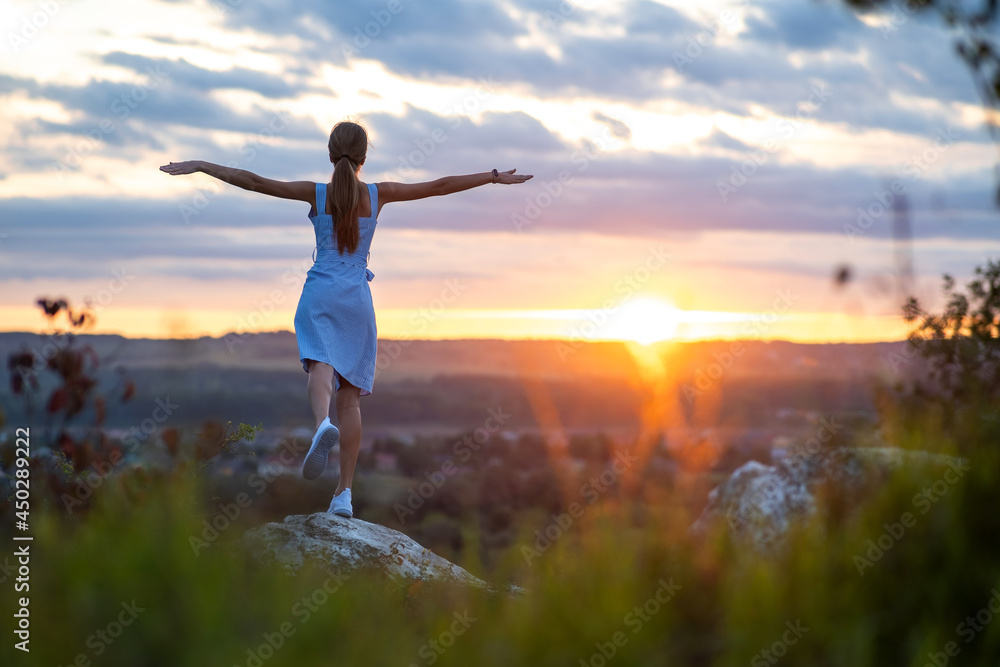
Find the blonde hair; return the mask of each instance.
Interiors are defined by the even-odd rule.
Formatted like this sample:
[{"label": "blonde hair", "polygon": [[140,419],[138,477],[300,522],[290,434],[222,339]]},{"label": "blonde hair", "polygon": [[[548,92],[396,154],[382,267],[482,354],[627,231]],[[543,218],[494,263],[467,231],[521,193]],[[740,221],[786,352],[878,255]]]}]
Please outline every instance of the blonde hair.
[{"label": "blonde hair", "polygon": [[367,131],[360,125],[350,121],[342,121],[334,126],[331,132],[328,144],[330,159],[334,166],[331,185],[327,190],[327,198],[334,221],[333,228],[333,236],[340,254],[355,252],[360,242],[358,215],[359,200],[357,170],[365,161],[368,144]]}]

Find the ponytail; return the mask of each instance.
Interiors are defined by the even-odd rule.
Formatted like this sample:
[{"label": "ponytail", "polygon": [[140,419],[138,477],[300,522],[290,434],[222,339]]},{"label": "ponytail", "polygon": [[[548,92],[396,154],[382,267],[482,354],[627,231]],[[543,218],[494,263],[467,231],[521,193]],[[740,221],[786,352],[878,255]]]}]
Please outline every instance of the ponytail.
[{"label": "ponytail", "polygon": [[332,179],[332,187],[327,188],[327,198],[334,221],[333,228],[333,237],[340,254],[355,252],[360,242],[360,232],[357,211],[359,202],[358,191],[358,180],[352,162],[349,157],[343,156],[337,159]]},{"label": "ponytail", "polygon": [[345,121],[337,124],[332,130],[328,146],[331,162],[335,164],[330,186],[327,190],[327,201],[333,217],[333,238],[340,254],[356,252],[360,242],[360,233],[358,215],[359,201],[357,170],[365,161],[368,144],[367,134],[363,127],[353,122]]}]

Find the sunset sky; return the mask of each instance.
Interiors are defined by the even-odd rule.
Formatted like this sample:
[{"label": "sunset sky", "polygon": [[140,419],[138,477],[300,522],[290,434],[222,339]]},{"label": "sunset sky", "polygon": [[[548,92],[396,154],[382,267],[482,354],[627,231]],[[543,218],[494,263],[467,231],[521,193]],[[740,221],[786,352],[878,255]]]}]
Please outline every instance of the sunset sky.
[{"label": "sunset sky", "polygon": [[[1000,255],[994,167],[997,157],[973,83],[938,17],[855,16],[840,2],[652,2],[472,0],[354,2],[253,0],[7,0],[0,11],[0,331],[39,331],[44,323],[33,302],[40,295],[94,303],[99,332],[158,337],[289,329],[315,241],[305,205],[247,193],[204,176],[168,177],[156,168],[170,161],[201,159],[245,168],[273,179],[327,181],[331,171],[325,146],[331,125],[347,117],[364,123],[372,142],[361,179],[410,181],[514,167],[535,177],[523,186],[492,185],[444,198],[384,207],[371,251],[372,287],[381,337],[573,337],[654,340],[732,337],[803,340],[891,340],[903,337],[891,212],[879,212],[892,184],[909,199],[916,295],[938,305],[941,273],[964,278],[985,258]],[[832,276],[847,263],[852,280],[837,286]],[[873,214],[859,226],[859,207]]]}]

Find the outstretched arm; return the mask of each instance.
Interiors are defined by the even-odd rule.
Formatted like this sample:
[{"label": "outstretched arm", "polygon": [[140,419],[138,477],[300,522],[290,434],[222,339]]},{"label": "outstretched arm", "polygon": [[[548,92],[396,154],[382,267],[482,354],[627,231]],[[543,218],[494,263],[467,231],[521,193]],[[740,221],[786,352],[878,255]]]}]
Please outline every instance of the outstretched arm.
[{"label": "outstretched arm", "polygon": [[160,167],[161,171],[171,175],[182,175],[201,172],[243,189],[285,199],[292,199],[314,203],[315,191],[314,183],[307,181],[300,181],[290,182],[268,179],[246,170],[228,167],[207,162],[195,160],[169,164]]},{"label": "outstretched arm", "polygon": [[[377,184],[378,188],[380,204],[401,201],[411,201],[436,196],[441,196],[455,193],[495,182],[492,171],[482,173],[457,176],[449,176],[426,182],[409,184],[394,182],[383,182]],[[533,175],[515,175],[516,169],[498,173],[496,183],[503,184],[519,184],[531,179]]]}]

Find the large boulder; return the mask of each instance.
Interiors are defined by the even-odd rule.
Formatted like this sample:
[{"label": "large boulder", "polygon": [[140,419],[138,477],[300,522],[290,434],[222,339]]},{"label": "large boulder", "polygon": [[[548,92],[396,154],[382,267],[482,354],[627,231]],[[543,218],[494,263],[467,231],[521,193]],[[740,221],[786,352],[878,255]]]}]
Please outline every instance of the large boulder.
[{"label": "large boulder", "polygon": [[[292,575],[310,563],[344,574],[361,570],[385,572],[390,577],[409,581],[426,580],[466,585],[493,592],[494,587],[447,560],[433,553],[402,533],[384,526],[352,518],[342,518],[326,511],[312,514],[287,516],[281,523],[273,522],[248,530],[239,542],[259,564],[279,566]],[[503,592],[521,592],[515,586]]]},{"label": "large boulder", "polygon": [[706,508],[692,527],[692,532],[703,534],[713,527],[726,526],[742,541],[764,552],[781,546],[788,531],[794,522],[807,519],[822,509],[818,496],[820,487],[840,498],[861,500],[868,489],[874,488],[891,473],[902,467],[925,470],[965,464],[962,460],[943,455],[892,448],[837,448],[806,455],[795,455],[783,459],[773,466],[751,461],[734,471],[728,480],[711,491]]}]

